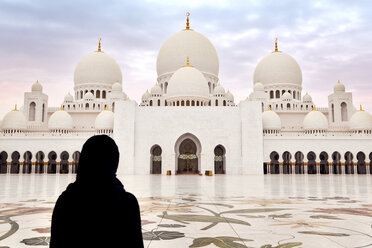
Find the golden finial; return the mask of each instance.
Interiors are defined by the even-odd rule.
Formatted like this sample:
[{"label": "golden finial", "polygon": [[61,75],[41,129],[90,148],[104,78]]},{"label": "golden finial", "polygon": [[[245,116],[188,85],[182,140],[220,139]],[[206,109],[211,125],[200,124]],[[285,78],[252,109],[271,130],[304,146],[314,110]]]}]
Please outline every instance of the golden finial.
[{"label": "golden finial", "polygon": [[17,106],[17,104],[15,104],[15,106],[14,111],[18,111]]},{"label": "golden finial", "polygon": [[192,67],[190,64],[189,56],[187,56],[187,60],[186,65],[182,66],[185,67]]},{"label": "golden finial", "polygon": [[362,105],[360,105],[360,111],[364,111],[362,107]]},{"label": "golden finial", "polygon": [[188,11],[186,14],[187,18],[186,23],[186,30],[190,30],[189,22],[189,18],[190,14]]},{"label": "golden finial", "polygon": [[277,43],[278,39],[276,36],[275,41],[275,52],[278,52],[278,47]]},{"label": "golden finial", "polygon": [[101,38],[99,38],[98,51],[99,52],[101,52]]}]

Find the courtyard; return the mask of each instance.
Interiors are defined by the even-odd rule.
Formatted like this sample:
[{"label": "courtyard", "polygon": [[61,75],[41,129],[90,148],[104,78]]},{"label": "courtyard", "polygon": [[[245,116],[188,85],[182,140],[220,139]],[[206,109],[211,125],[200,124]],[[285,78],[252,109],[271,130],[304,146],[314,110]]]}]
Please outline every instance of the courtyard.
[{"label": "courtyard", "polygon": [[[141,211],[142,229],[145,247],[262,247],[266,248],[313,247],[372,247],[372,177],[368,175],[295,175],[215,175],[210,177],[194,175],[122,175],[118,176],[127,191],[132,192],[138,199]],[[75,174],[40,174],[6,174],[0,176],[0,247],[47,247],[49,242],[51,217],[54,205],[59,195],[69,183],[75,181]],[[99,213],[100,217],[104,217],[106,213]]]}]

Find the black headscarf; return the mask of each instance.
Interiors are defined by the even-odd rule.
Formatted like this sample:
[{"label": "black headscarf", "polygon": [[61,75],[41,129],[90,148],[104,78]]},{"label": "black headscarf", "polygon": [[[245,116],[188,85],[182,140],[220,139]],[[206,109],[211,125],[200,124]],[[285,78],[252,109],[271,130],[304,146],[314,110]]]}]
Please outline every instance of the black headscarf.
[{"label": "black headscarf", "polygon": [[119,153],[117,145],[113,139],[106,135],[98,135],[92,137],[87,140],[83,146],[79,162],[79,166],[77,172],[76,183],[81,184],[89,184],[94,181],[96,185],[104,183],[108,183],[116,180],[116,172],[118,167],[119,159]]},{"label": "black headscarf", "polygon": [[54,209],[52,218],[51,239],[50,247],[143,247],[139,206],[136,197],[130,193],[125,191],[123,186],[116,176],[119,159],[119,153],[118,148],[113,139],[105,135],[100,135],[89,138],[83,146],[78,166],[76,181],[68,186],[58,199]]}]

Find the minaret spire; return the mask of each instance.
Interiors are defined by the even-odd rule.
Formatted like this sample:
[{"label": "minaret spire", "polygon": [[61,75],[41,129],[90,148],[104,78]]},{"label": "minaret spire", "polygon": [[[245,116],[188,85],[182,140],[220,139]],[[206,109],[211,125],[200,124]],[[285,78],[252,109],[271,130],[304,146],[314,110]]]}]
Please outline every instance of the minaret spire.
[{"label": "minaret spire", "polygon": [[190,14],[188,11],[186,14],[187,17],[186,22],[186,30],[190,30],[189,19]]},{"label": "minaret spire", "polygon": [[277,43],[278,39],[276,36],[275,43],[275,52],[278,52],[278,47]]},{"label": "minaret spire", "polygon": [[98,51],[99,52],[101,52],[101,38],[99,38]]}]

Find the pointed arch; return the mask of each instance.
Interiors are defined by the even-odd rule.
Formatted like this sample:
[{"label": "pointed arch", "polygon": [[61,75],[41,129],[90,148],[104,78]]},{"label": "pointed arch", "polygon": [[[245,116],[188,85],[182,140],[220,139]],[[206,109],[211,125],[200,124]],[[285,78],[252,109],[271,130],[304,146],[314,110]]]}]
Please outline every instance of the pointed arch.
[{"label": "pointed arch", "polygon": [[202,149],[200,140],[194,135],[190,133],[185,133],[179,137],[175,143],[174,150],[175,148],[175,158],[176,162],[175,170],[177,174],[181,174],[185,173],[190,174],[198,174],[201,170],[201,153]]}]

